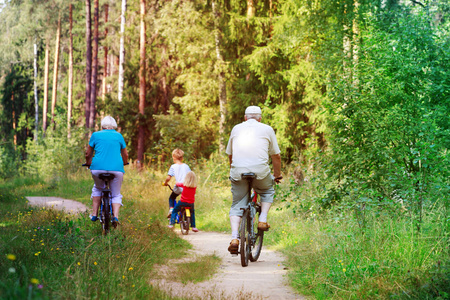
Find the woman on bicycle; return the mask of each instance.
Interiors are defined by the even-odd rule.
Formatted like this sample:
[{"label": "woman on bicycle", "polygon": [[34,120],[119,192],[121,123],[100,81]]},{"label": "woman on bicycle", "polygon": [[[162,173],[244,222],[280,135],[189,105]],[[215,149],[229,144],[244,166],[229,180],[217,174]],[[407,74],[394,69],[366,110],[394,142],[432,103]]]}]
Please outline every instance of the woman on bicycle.
[{"label": "woman on bicycle", "polygon": [[195,196],[197,184],[197,180],[196,176],[194,172],[190,171],[186,175],[184,179],[184,183],[176,183],[176,185],[183,188],[181,195],[180,201],[176,204],[172,212],[170,222],[169,229],[174,227],[176,217],[182,206],[183,207],[189,207],[192,209],[191,218],[191,226],[193,232],[198,232],[195,222],[195,209],[194,211]]},{"label": "woman on bicycle", "polygon": [[113,217],[112,221],[115,228],[119,223],[119,210],[122,205],[122,196],[120,193],[124,172],[124,165],[128,164],[128,154],[126,148],[126,144],[122,135],[116,131],[117,124],[114,118],[110,116],[105,116],[100,123],[103,130],[93,133],[91,137],[85,154],[86,160],[86,164],[90,166],[92,177],[94,181],[94,185],[92,189],[91,198],[93,202],[92,211],[90,218],[92,222],[98,220],[98,211],[101,201],[101,196],[105,183],[98,176],[102,173],[109,173],[114,174],[114,178],[110,183],[112,200]]}]

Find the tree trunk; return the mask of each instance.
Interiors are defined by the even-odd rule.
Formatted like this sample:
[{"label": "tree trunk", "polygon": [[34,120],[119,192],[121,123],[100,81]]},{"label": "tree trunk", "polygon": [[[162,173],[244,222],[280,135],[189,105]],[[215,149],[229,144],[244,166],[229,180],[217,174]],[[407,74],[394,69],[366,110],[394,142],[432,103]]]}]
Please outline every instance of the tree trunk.
[{"label": "tree trunk", "polygon": [[45,136],[45,134],[47,127],[47,123],[48,103],[48,96],[49,76],[49,51],[50,53],[49,45],[49,41],[47,41],[46,46],[45,53],[45,57],[44,78],[44,89],[43,110],[43,132]]},{"label": "tree trunk", "polygon": [[218,13],[215,1],[213,1],[212,4],[214,19],[215,43],[216,49],[217,67],[219,70],[219,103],[220,111],[219,134],[219,150],[222,154],[225,150],[224,134],[225,132],[225,119],[227,111],[226,110],[227,95],[226,91],[225,70],[226,66],[222,57],[220,49],[221,45],[221,39],[219,25],[219,19],[220,17]]},{"label": "tree trunk", "polygon": [[[108,74],[108,49],[106,45],[105,44],[103,48],[104,50],[104,68],[103,72],[102,89],[102,100],[105,101],[106,91],[106,81]],[[106,3],[104,7],[105,11],[105,24],[104,39],[106,40],[108,33],[108,28],[107,24],[108,20],[108,13],[109,5],[107,4]]]},{"label": "tree trunk", "polygon": [[250,19],[254,17],[255,15],[256,10],[255,5],[255,0],[247,0],[247,19]]},{"label": "tree trunk", "polygon": [[97,89],[98,62],[99,30],[98,32],[99,14],[99,0],[94,0],[94,33],[92,55],[93,53],[92,60],[92,75],[91,82],[90,107],[89,128],[94,128],[95,124],[96,109],[95,105],[96,101]]},{"label": "tree trunk", "polygon": [[[17,142],[16,122],[15,102],[14,97],[14,92],[13,90],[11,95],[12,111],[12,122],[14,137],[13,135],[14,150],[16,150]],[[12,83],[13,87],[14,85],[14,80]]]},{"label": "tree trunk", "polygon": [[145,133],[144,122],[145,104],[146,92],[145,69],[145,53],[146,33],[145,20],[146,8],[145,10],[146,0],[140,0],[140,58],[139,81],[140,85],[139,94],[139,119],[138,143],[137,150],[138,168],[142,169],[144,157]]},{"label": "tree trunk", "polygon": [[118,93],[118,101],[121,102],[122,100],[124,81],[124,57],[125,53],[124,46],[124,36],[125,24],[126,20],[125,17],[127,0],[122,0],[122,10],[121,17],[120,38],[120,47],[119,62]]},{"label": "tree trunk", "polygon": [[90,129],[89,125],[90,113],[90,105],[91,83],[92,59],[91,31],[91,7],[90,0],[86,0],[85,4],[86,6],[86,80],[85,103],[85,116],[86,128]]},{"label": "tree trunk", "polygon": [[69,61],[68,94],[68,99],[67,120],[67,124],[68,138],[72,137],[71,136],[71,126],[72,106],[72,102],[73,80],[73,35],[72,31],[73,25],[73,5],[71,2],[69,5]]},{"label": "tree trunk", "polygon": [[38,96],[37,81],[37,52],[38,54],[36,41],[35,40],[34,49],[34,89],[35,109],[35,126],[34,141],[38,141],[38,130],[39,112]]},{"label": "tree trunk", "polygon": [[51,123],[54,125],[55,110],[57,93],[58,76],[59,64],[60,40],[61,22],[61,18],[59,15],[58,20],[58,22],[56,38],[55,47],[54,67],[53,80],[52,98],[51,113]]}]

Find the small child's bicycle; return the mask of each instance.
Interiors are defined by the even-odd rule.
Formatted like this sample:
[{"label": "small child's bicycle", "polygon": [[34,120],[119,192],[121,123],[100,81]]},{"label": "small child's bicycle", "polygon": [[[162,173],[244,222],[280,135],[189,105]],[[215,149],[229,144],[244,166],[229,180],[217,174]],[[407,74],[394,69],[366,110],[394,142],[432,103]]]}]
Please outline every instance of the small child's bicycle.
[{"label": "small child's bicycle", "polygon": [[[176,224],[180,224],[181,232],[183,235],[187,235],[189,232],[189,230],[191,222],[191,214],[190,207],[184,207],[184,205],[178,213],[175,220]],[[167,185],[172,192],[173,192],[172,186],[168,185]],[[169,219],[169,225],[170,223],[170,217]]]}]

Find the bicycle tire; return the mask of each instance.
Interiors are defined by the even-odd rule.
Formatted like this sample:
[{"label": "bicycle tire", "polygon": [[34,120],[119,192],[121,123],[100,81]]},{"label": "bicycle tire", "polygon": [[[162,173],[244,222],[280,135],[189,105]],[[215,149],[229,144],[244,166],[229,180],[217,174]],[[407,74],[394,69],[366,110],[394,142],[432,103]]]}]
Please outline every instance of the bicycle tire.
[{"label": "bicycle tire", "polygon": [[102,217],[102,230],[104,235],[108,234],[110,229],[111,220],[111,216],[110,212],[111,208],[110,207],[109,196],[107,193],[102,196],[102,213],[101,211]]},{"label": "bicycle tire", "polygon": [[180,224],[181,229],[181,233],[184,235],[187,235],[189,232],[190,221],[190,217],[187,217],[186,214],[185,210],[183,209],[181,213]]},{"label": "bicycle tire", "polygon": [[255,234],[250,247],[250,254],[249,258],[251,262],[253,262],[257,261],[261,253],[264,235],[264,231],[260,230],[258,230],[258,224],[257,220],[259,219],[260,209],[260,207],[258,207],[257,211],[253,220],[253,224],[249,225],[253,227],[253,231]]},{"label": "bicycle tire", "polygon": [[249,234],[249,221],[250,217],[249,214],[249,210],[245,210],[242,217],[239,230],[240,238],[240,249],[241,263],[242,267],[247,267],[250,255]]}]

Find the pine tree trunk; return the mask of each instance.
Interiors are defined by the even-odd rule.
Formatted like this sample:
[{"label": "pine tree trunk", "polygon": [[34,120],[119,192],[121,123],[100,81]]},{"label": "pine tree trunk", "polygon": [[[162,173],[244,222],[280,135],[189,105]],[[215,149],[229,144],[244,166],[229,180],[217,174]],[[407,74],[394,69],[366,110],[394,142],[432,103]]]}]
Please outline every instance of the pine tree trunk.
[{"label": "pine tree trunk", "polygon": [[43,110],[43,129],[44,135],[47,128],[47,123],[48,103],[48,96],[49,76],[49,51],[50,53],[49,45],[49,41],[47,41],[46,46],[45,53],[45,57],[44,78],[44,89]]},{"label": "pine tree trunk", "polygon": [[38,141],[38,131],[39,113],[38,95],[37,82],[37,52],[38,54],[36,41],[35,40],[34,49],[34,89],[35,109],[35,126],[34,141]]},{"label": "pine tree trunk", "polygon": [[219,19],[220,17],[218,13],[215,1],[213,1],[212,4],[214,21],[215,41],[216,51],[217,65],[219,69],[219,103],[220,111],[219,134],[219,150],[222,154],[225,150],[224,138],[225,126],[226,109],[227,95],[226,91],[225,70],[225,64],[220,50],[221,44],[221,40],[219,24]]},{"label": "pine tree trunk", "polygon": [[[104,52],[104,68],[103,72],[102,89],[102,101],[105,101],[106,91],[106,81],[108,74],[108,49],[106,45],[103,46]],[[104,39],[106,40],[108,33],[108,29],[107,25],[108,19],[108,15],[109,5],[105,3],[104,9],[105,7],[105,24]]]},{"label": "pine tree trunk", "polygon": [[[16,150],[17,142],[16,122],[15,102],[14,95],[14,91],[12,91],[11,99],[12,105],[12,122],[14,137],[13,135],[14,150]],[[14,80],[12,83],[13,87],[14,85]]]},{"label": "pine tree trunk", "polygon": [[124,81],[124,58],[125,53],[124,44],[124,36],[125,24],[126,20],[125,17],[127,1],[126,0],[122,0],[122,10],[121,17],[120,38],[120,43],[119,66],[118,87],[118,101],[121,102],[122,100]]},{"label": "pine tree trunk", "polygon": [[247,0],[247,19],[250,19],[254,17],[255,15],[256,10],[254,0]]},{"label": "pine tree trunk", "polygon": [[67,120],[67,124],[68,138],[72,137],[71,136],[71,126],[72,108],[72,104],[73,82],[73,35],[72,31],[73,27],[73,5],[71,2],[69,5],[69,61],[68,94],[68,99]]},{"label": "pine tree trunk", "polygon": [[92,55],[91,32],[91,7],[90,0],[85,0],[86,10],[86,80],[85,103],[85,116],[86,128],[90,129],[89,125],[90,113],[90,105],[91,83],[92,61]]},{"label": "pine tree trunk", "polygon": [[55,120],[54,121],[55,114],[55,110],[57,94],[58,78],[59,63],[60,41],[61,22],[61,18],[59,15],[58,20],[58,24],[56,37],[55,48],[54,66],[53,81],[52,97],[51,112],[51,122],[54,126]]},{"label": "pine tree trunk", "polygon": [[140,0],[140,58],[139,81],[140,85],[139,94],[139,120],[138,143],[137,150],[138,168],[142,170],[144,156],[145,134],[144,122],[145,104],[146,92],[145,69],[145,50],[146,36],[145,17],[146,11],[145,7],[146,3],[145,0]]},{"label": "pine tree trunk", "polygon": [[93,41],[94,41],[93,45],[92,54],[93,54],[92,59],[92,75],[91,82],[90,107],[89,128],[93,129],[95,125],[96,109],[96,105],[97,86],[98,64],[98,57],[99,35],[98,25],[99,21],[99,0],[94,0],[94,34]]}]

